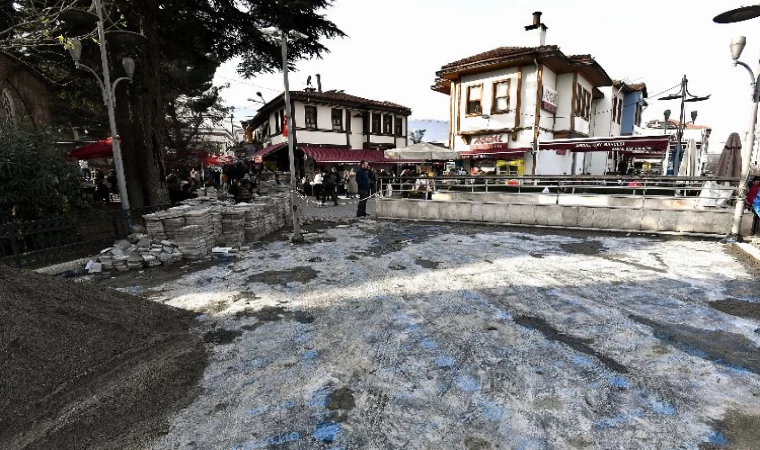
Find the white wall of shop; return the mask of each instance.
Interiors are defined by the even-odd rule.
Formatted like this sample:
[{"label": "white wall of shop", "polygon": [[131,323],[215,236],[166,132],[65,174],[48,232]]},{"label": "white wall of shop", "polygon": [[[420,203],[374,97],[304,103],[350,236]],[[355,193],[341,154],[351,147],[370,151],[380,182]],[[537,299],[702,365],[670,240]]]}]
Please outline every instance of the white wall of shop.
[{"label": "white wall of shop", "polygon": [[572,102],[573,94],[573,81],[574,77],[572,73],[562,74],[557,76],[556,87],[558,101],[556,119],[554,126],[554,131],[569,131],[571,128]]},{"label": "white wall of shop", "polygon": [[606,86],[598,88],[604,93],[604,98],[597,100],[593,103],[591,127],[590,136],[601,137],[620,136],[621,130],[621,124],[613,120],[613,111],[614,103],[613,99],[617,97],[619,102],[623,102],[624,96],[618,89],[612,86]]}]

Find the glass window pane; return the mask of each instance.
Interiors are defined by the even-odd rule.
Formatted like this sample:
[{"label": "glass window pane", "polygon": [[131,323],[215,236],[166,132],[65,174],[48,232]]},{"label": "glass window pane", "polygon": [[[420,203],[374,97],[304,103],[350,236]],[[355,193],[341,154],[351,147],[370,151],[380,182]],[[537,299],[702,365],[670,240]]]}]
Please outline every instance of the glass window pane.
[{"label": "glass window pane", "polygon": [[495,109],[501,111],[507,110],[508,108],[507,98],[497,98],[495,102]]},{"label": "glass window pane", "polygon": [[507,89],[508,85],[505,81],[500,83],[495,84],[495,95],[498,97],[506,97],[508,93]]},{"label": "glass window pane", "polygon": [[470,88],[470,99],[475,100],[475,99],[479,99],[481,96],[481,86],[474,86]]}]

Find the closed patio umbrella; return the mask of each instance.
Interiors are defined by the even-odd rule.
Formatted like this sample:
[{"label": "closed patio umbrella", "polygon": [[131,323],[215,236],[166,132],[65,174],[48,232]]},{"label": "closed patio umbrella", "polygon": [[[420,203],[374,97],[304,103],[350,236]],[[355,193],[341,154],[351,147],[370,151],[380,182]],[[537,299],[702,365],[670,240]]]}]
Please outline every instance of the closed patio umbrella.
[{"label": "closed patio umbrella", "polygon": [[721,154],[715,174],[716,177],[730,177],[739,178],[741,174],[742,159],[741,154],[742,143],[738,133],[732,133],[728,139]]},{"label": "closed patio umbrella", "polygon": [[698,157],[696,145],[696,141],[692,138],[688,143],[679,169],[678,176],[685,177],[693,177],[698,176]]}]

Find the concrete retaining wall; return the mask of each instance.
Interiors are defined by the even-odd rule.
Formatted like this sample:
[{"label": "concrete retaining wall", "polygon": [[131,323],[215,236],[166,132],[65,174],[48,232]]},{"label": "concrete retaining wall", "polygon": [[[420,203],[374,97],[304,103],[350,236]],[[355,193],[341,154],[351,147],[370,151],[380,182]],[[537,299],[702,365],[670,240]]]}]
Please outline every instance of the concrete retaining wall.
[{"label": "concrete retaining wall", "polygon": [[[426,221],[479,222],[495,224],[614,230],[637,232],[687,233],[724,235],[730,232],[733,215],[733,209],[716,210],[712,209],[669,210],[665,209],[642,209],[544,204],[506,203],[462,201],[418,200],[385,198],[378,200],[376,211],[379,218],[421,220]],[[752,219],[748,213],[742,222],[742,235],[750,234]]]},{"label": "concrete retaining wall", "polygon": [[606,207],[617,207],[672,210],[677,209],[694,209],[698,207],[699,197],[680,198],[672,197],[652,198],[583,194],[562,194],[558,196],[556,193],[549,194],[533,193],[491,193],[477,192],[473,193],[461,192],[435,192],[432,200],[449,201],[472,201],[477,202],[533,204],[538,205],[554,204],[575,206]]}]

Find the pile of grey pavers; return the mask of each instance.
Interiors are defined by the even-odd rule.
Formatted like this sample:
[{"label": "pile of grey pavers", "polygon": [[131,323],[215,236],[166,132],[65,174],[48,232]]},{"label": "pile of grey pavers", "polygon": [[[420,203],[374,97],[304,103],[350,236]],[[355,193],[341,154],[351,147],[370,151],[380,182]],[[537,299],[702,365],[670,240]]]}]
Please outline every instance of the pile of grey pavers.
[{"label": "pile of grey pavers", "polygon": [[156,240],[145,234],[131,234],[127,239],[118,241],[111,247],[102,250],[96,259],[88,262],[86,268],[89,273],[95,273],[113,271],[123,272],[157,266],[174,264],[183,258],[183,254],[176,243],[166,240]]},{"label": "pile of grey pavers", "polygon": [[147,233],[155,239],[166,239],[176,242],[181,252],[189,259],[196,259],[211,253],[214,247],[239,248],[250,242],[254,242],[282,228],[292,219],[292,211],[289,206],[289,199],[286,192],[275,192],[270,195],[257,197],[249,203],[234,204],[209,197],[201,197],[183,202],[184,205],[144,216]]}]

